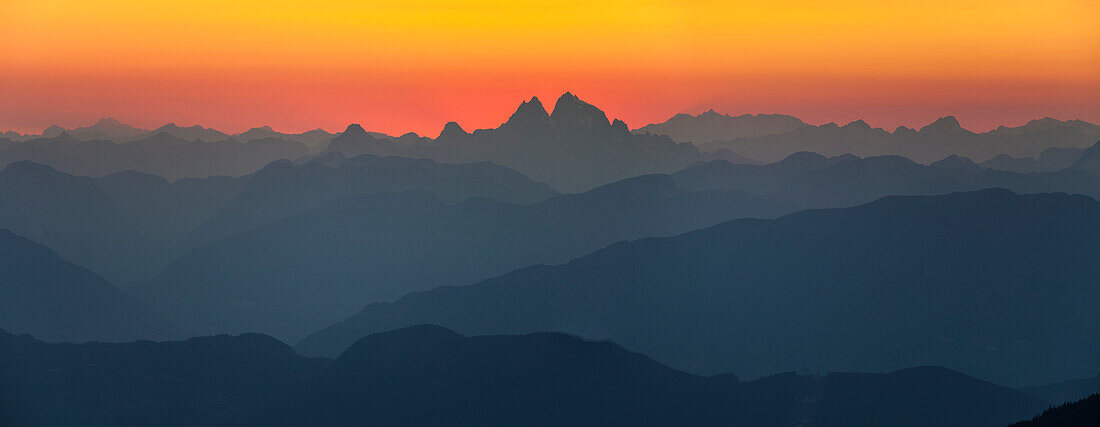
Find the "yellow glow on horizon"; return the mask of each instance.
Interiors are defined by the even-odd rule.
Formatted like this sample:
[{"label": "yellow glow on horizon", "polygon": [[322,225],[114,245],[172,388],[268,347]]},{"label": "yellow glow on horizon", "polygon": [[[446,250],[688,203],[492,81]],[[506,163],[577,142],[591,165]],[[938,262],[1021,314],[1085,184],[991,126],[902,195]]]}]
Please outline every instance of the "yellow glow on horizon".
[{"label": "yellow glow on horizon", "polygon": [[[240,81],[247,80],[285,82],[322,77],[339,81],[359,79],[394,79],[407,74],[459,79],[482,75],[513,75],[535,91],[572,85],[575,79],[635,80],[639,91],[651,84],[669,81],[693,87],[695,100],[677,100],[670,108],[707,102],[700,94],[728,91],[733,80],[798,86],[808,79],[849,81],[857,88],[862,80],[904,82],[972,83],[976,81],[1080,87],[1087,94],[1100,94],[1100,3],[1094,0],[922,1],[640,1],[372,1],[136,1],[1,0],[0,5],[0,91],[33,76],[80,88],[79,76],[124,75],[136,79]],[[1098,114],[1099,107],[1091,103],[1084,115]],[[0,104],[0,114],[15,107]],[[85,77],[86,86],[101,83]]]}]

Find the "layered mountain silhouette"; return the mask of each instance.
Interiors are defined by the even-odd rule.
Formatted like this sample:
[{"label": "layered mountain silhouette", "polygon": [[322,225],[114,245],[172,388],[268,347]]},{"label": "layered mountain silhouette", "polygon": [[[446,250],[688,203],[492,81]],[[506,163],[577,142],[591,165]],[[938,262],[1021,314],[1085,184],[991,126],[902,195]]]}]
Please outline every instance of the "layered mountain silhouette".
[{"label": "layered mountain silhouette", "polygon": [[307,146],[312,150],[318,150],[324,147],[336,135],[319,128],[304,132],[295,134],[291,134],[279,132],[268,126],[263,126],[250,129],[248,131],[233,135],[233,138],[239,141],[249,141],[257,139],[280,139],[290,141],[298,142]]},{"label": "layered mountain silhouette", "polygon": [[1090,146],[1100,139],[1100,126],[1078,120],[1062,121],[1049,118],[1034,120],[1023,126],[1010,128],[1003,127],[984,133],[974,133],[963,128],[954,116],[945,116],[918,130],[900,127],[892,132],[871,126],[860,120],[842,126],[832,123],[819,126],[803,125],[789,131],[752,137],[739,137],[703,143],[699,147],[706,152],[725,149],[746,157],[767,162],[775,161],[799,151],[812,151],[828,156],[851,154],[863,157],[889,155],[900,155],[922,163],[929,163],[954,154],[983,162],[1002,154],[1014,157],[1036,157],[1050,147],[1078,148]]},{"label": "layered mountain silhouette", "polygon": [[[0,151],[0,167],[19,161],[29,161],[49,165],[59,170],[77,175],[98,176],[130,170],[153,174],[171,180],[189,177],[199,178],[220,175],[238,176],[251,173],[274,160],[300,158],[308,154],[308,148],[301,143],[271,138],[252,140],[247,142],[225,139],[214,142],[206,142],[196,139],[183,139],[161,129],[149,136],[121,143],[104,140],[79,140],[65,133],[53,138],[40,138],[12,144]],[[178,135],[189,136],[191,132],[178,131]]]},{"label": "layered mountain silhouette", "polygon": [[46,166],[28,162],[18,162],[0,170],[0,228],[6,228],[56,250],[63,257],[113,279],[127,277],[127,267],[123,265],[133,254],[150,251],[153,237],[135,218],[99,187],[93,179],[65,174]]},{"label": "layered mountain silhouette", "polygon": [[70,129],[53,126],[38,136],[6,132],[0,142],[0,166],[19,160],[33,160],[73,174],[99,176],[131,169],[171,179],[248,174],[277,159],[296,159],[325,150],[353,157],[364,154],[426,158],[449,163],[491,162],[509,167],[564,192],[579,192],[621,179],[649,173],[669,173],[698,161],[722,159],[737,163],[775,162],[802,150],[833,157],[851,153],[861,157],[899,155],[927,164],[952,155],[969,158],[990,168],[1026,173],[1060,171],[1074,162],[1076,152],[1100,140],[1100,126],[1077,120],[1038,119],[1018,127],[1003,127],[984,133],[967,132],[953,116],[946,116],[918,130],[901,127],[892,132],[875,128],[860,120],[841,126],[832,123],[812,127],[791,116],[766,114],[731,116],[710,111],[694,116],[680,114],[663,123],[644,126],[631,133],[621,120],[608,121],[607,114],[567,92],[559,98],[549,114],[537,97],[523,103],[509,119],[498,128],[468,132],[451,121],[435,139],[410,133],[397,137],[368,131],[355,123],[337,135],[318,129],[298,134],[280,133],[265,125],[233,136],[197,125],[186,127],[169,124],[148,132],[106,118],[89,127]]},{"label": "layered mountain silhouette", "polygon": [[1060,192],[1083,194],[1096,198],[1100,196],[1100,180],[1096,174],[1074,169],[1066,169],[1055,172],[1021,173],[981,169],[968,160],[957,156],[926,166],[898,156],[884,156],[861,158],[850,155],[827,158],[815,153],[800,152],[774,164],[762,165],[733,164],[723,161],[701,162],[672,174],[680,187],[694,190],[715,189],[734,189],[768,197],[805,208],[840,207],[866,203],[887,195],[931,195],[988,188],[1006,188],[1021,193]]},{"label": "layered mountain silhouette", "polygon": [[96,185],[118,205],[148,229],[155,231],[157,239],[170,243],[182,240],[230,202],[238,197],[248,180],[224,176],[211,177],[202,179],[186,178],[170,182],[158,176],[132,171],[123,171],[94,179]]},{"label": "layered mountain silhouette", "polygon": [[94,124],[86,127],[79,127],[72,129],[65,129],[58,126],[52,126],[43,132],[42,136],[50,138],[59,136],[64,133],[81,140],[116,140],[120,141],[134,139],[138,138],[149,133],[149,130],[134,127],[120,122],[112,118],[102,118]]},{"label": "layered mountain silhouette", "polygon": [[463,336],[441,327],[422,325],[364,337],[333,361],[302,358],[274,339],[257,334],[195,338],[182,342],[110,344],[46,344],[29,337],[0,333],[0,422],[18,425],[59,424],[104,425],[700,425],[743,424],[762,426],[811,425],[925,426],[997,426],[1039,413],[1047,404],[1024,394],[942,368],[920,367],[883,374],[836,373],[818,377],[786,373],[744,383],[731,375],[704,377],[679,372],[609,342],[592,342],[561,334],[541,333],[519,336]]},{"label": "layered mountain silhouette", "polygon": [[980,164],[984,168],[1023,173],[1040,172],[1054,172],[1068,168],[1078,159],[1086,148],[1075,148],[1053,147],[1044,150],[1037,158],[1029,157],[1013,157],[1006,154],[999,155]]},{"label": "layered mountain silhouette", "polygon": [[170,123],[152,131],[150,135],[165,134],[187,141],[196,141],[211,142],[224,141],[229,139],[229,135],[217,130],[196,125],[188,127],[183,127],[179,126],[174,123]]},{"label": "layered mountain silhouette", "polygon": [[188,239],[188,246],[202,246],[219,238],[258,227],[289,216],[302,213],[325,202],[342,196],[420,190],[430,192],[444,201],[452,203],[475,197],[485,198],[520,204],[527,204],[547,199],[558,194],[545,184],[533,181],[527,177],[507,168],[486,162],[471,164],[444,164],[425,159],[413,159],[364,155],[349,159],[338,153],[329,153],[301,164],[294,164],[288,161],[274,162],[257,172],[242,179],[243,187],[233,200],[225,204],[210,218],[192,232]]},{"label": "layered mountain silhouette", "polygon": [[755,138],[792,131],[807,125],[796,117],[780,114],[747,114],[736,116],[717,113],[712,109],[694,116],[687,114],[677,114],[665,122],[647,125],[634,130],[635,133],[649,133],[666,135],[678,142],[689,142],[700,144],[744,138]]},{"label": "layered mountain silhouette", "polygon": [[671,238],[655,238],[617,244],[562,265],[529,267],[470,286],[440,288],[406,296],[394,303],[373,303],[352,317],[305,339],[296,348],[305,355],[335,355],[369,333],[423,323],[439,324],[467,334],[492,334],[555,330],[614,341],[674,367],[702,373],[732,372],[751,377],[794,367],[819,367],[826,370],[890,370],[912,365],[937,364],[1009,385],[1035,384],[1100,371],[1100,350],[1095,329],[1100,265],[1094,258],[1100,247],[1100,203],[1087,197],[1061,194],[1017,195],[1003,189],[924,197],[889,197],[854,208],[807,211],[772,220],[737,220]]},{"label": "layered mountain silhouette", "polygon": [[[649,175],[611,184],[582,194],[559,196],[534,204],[522,205],[475,197],[454,204],[426,191],[374,195],[362,194],[335,199],[306,212],[199,247],[186,254],[143,289],[143,295],[170,314],[170,318],[203,333],[257,331],[295,340],[354,313],[368,302],[391,300],[407,293],[442,285],[470,283],[531,264],[563,262],[622,240],[659,235],[671,235],[741,217],[772,217],[792,211],[788,206],[736,191],[684,192],[667,175]],[[286,170],[295,174],[315,173],[305,169]],[[365,157],[359,161],[376,162],[387,160]]]},{"label": "layered mountain silhouette", "polygon": [[1085,150],[1077,160],[1070,166],[1069,170],[1079,171],[1100,176],[1100,140],[1096,144]]},{"label": "layered mountain silhouette", "polygon": [[17,333],[29,333],[44,340],[77,342],[94,341],[128,341],[138,339],[163,339],[179,337],[181,332],[164,320],[149,307],[111,285],[108,281],[88,270],[64,260],[51,250],[6,230],[0,229],[0,328]]},{"label": "layered mountain silhouette", "polygon": [[95,179],[73,176],[36,163],[18,162],[0,171],[0,226],[30,237],[61,253],[64,257],[89,268],[128,288],[157,274],[188,249],[234,233],[249,230],[307,210],[329,200],[345,195],[413,190],[427,190],[452,203],[471,197],[495,198],[518,203],[531,203],[557,194],[552,189],[506,168],[486,163],[463,165],[439,164],[429,160],[365,157],[347,160],[337,154],[318,158],[298,166],[279,161],[256,173],[237,178],[222,176],[201,179],[187,178],[170,182],[162,177],[127,170]]},{"label": "layered mountain silhouette", "polygon": [[362,154],[389,155],[433,159],[445,162],[468,162],[487,161],[509,167],[564,192],[581,192],[600,185],[643,174],[671,172],[703,158],[692,144],[677,143],[665,136],[631,134],[625,123],[617,120],[613,122],[599,109],[581,100],[571,93],[566,93],[557,100],[552,113],[548,113],[537,96],[522,103],[506,122],[496,129],[477,130],[470,134],[455,126],[445,126],[445,131],[436,140],[408,135],[391,140],[369,136],[359,125],[353,125],[330,143],[328,150],[351,156]]}]

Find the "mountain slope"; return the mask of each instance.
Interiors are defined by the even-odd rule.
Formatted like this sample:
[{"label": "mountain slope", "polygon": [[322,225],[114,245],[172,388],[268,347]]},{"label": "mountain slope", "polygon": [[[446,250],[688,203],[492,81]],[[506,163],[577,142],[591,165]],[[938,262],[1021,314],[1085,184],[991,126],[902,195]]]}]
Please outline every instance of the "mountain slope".
[{"label": "mountain slope", "polygon": [[1100,393],[1100,374],[1093,377],[1054,383],[1036,386],[1025,387],[1020,389],[1022,391],[1052,404],[1058,405],[1082,399],[1096,393]]},{"label": "mountain slope", "polygon": [[27,426],[79,425],[84,426],[137,426],[260,425],[252,421],[258,411],[266,409],[271,402],[284,396],[321,369],[322,363],[297,356],[286,345],[266,336],[254,334],[195,338],[177,342],[136,342],[120,344],[91,343],[85,344],[46,344],[27,336],[14,336],[0,331],[0,424]]},{"label": "mountain slope", "polygon": [[746,114],[738,116],[717,113],[713,109],[697,115],[679,114],[662,123],[650,124],[634,130],[635,133],[650,133],[668,136],[678,142],[691,142],[700,144],[716,141],[744,138],[754,138],[791,131],[805,124],[799,119],[792,116],[777,114]]},{"label": "mountain slope", "polygon": [[738,220],[678,236],[617,244],[563,265],[529,267],[470,286],[446,287],[409,295],[393,303],[373,303],[354,316],[307,338],[296,346],[304,354],[337,354],[358,338],[371,333],[421,323],[440,324],[464,333],[486,334],[557,330],[594,338],[608,338],[671,366],[697,372],[732,372],[749,377],[799,367],[854,371],[880,371],[933,363],[1009,384],[1032,384],[1100,371],[1100,336],[1090,325],[1099,322],[1100,278],[1100,203],[1086,197],[1060,194],[1016,195],[1002,189],[927,197],[890,197],[855,208],[806,211],[774,220]]},{"label": "mountain slope", "polygon": [[671,235],[739,217],[770,217],[791,211],[784,205],[735,191],[681,192],[668,176],[655,175],[626,180],[577,195],[558,196],[532,205],[516,205],[478,197],[450,205],[429,192],[353,195],[327,202],[314,209],[253,230],[233,235],[187,253],[144,289],[143,294],[178,321],[202,332],[258,331],[294,340],[352,314],[368,302],[389,300],[411,292],[442,285],[470,283],[530,264],[563,262],[621,240],[658,235]]},{"label": "mountain slope", "polygon": [[1010,427],[1093,427],[1100,418],[1100,394],[1094,394],[1079,401],[1062,405],[1045,411],[1031,420],[1014,423]]},{"label": "mountain slope", "polygon": [[0,331],[0,425],[258,425],[684,425],[823,426],[846,425],[887,426],[997,426],[1038,413],[1045,404],[1020,392],[986,383],[943,368],[921,367],[883,374],[832,374],[816,377],[783,373],[745,383],[730,375],[702,377],[679,372],[608,342],[592,342],[552,332],[518,336],[464,336],[440,327],[423,325],[364,337],[334,361],[301,358],[272,338],[254,334],[195,338],[180,342],[108,344],[45,344],[27,336],[14,336]]},{"label": "mountain slope", "polygon": [[138,221],[102,190],[91,178],[68,175],[46,166],[29,162],[18,162],[0,170],[0,227],[6,228],[56,250],[62,257],[89,268],[113,280],[127,276],[125,267],[120,262],[144,247],[147,242],[143,237],[146,232]]},{"label": "mountain slope", "polygon": [[1080,156],[1070,167],[1070,169],[1084,172],[1096,175],[1100,175],[1100,142],[1098,142],[1084,151]]},{"label": "mountain slope", "polygon": [[246,182],[237,197],[219,210],[189,236],[190,246],[195,247],[207,244],[219,238],[261,226],[289,216],[302,213],[327,201],[348,195],[420,190],[431,192],[443,200],[452,203],[474,197],[481,197],[522,204],[533,203],[557,195],[550,187],[509,169],[489,163],[459,164],[438,163],[430,160],[365,155],[349,159],[337,153],[330,153],[299,165],[284,161],[272,163],[246,178]]},{"label": "mountain slope", "polygon": [[178,336],[179,332],[142,303],[119,290],[104,279],[88,270],[63,260],[51,250],[5,230],[0,230],[0,328],[17,333],[29,333],[48,341],[126,341],[138,339],[162,339]]},{"label": "mountain slope", "polygon": [[779,426],[794,423],[819,426],[844,425],[997,425],[1013,419],[1013,414],[1034,414],[1044,404],[1021,393],[989,384],[940,368],[917,368],[886,374],[830,374],[821,378],[784,374],[745,383],[730,375],[700,377],[673,370],[609,342],[587,342],[571,336],[543,333],[520,336],[487,336],[465,337],[436,326],[419,326],[370,336],[356,342],[322,374],[300,404],[302,417],[280,416],[294,421],[339,425],[374,423],[383,425],[729,425]]}]

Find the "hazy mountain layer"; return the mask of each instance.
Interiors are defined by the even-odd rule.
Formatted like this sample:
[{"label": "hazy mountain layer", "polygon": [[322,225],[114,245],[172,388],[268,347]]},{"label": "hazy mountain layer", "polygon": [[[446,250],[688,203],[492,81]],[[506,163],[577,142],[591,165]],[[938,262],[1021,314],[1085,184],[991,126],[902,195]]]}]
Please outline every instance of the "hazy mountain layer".
[{"label": "hazy mountain layer", "polygon": [[138,339],[166,339],[180,336],[180,331],[165,321],[144,304],[119,290],[101,277],[86,269],[63,260],[51,250],[0,228],[0,328],[17,333],[29,333],[48,341],[84,342],[89,341],[126,341]]},{"label": "hazy mountain layer", "polygon": [[470,283],[531,264],[564,262],[618,241],[658,235],[671,235],[741,217],[771,217],[792,211],[787,206],[737,191],[682,192],[667,175],[655,175],[626,180],[577,195],[558,196],[532,205],[516,205],[478,197],[450,205],[429,192],[413,192],[379,195],[355,195],[333,200],[303,214],[225,238],[184,255],[142,291],[154,305],[167,311],[172,318],[202,333],[257,331],[295,340],[350,315],[369,302],[390,300],[405,294],[442,285]]},{"label": "hazy mountain layer", "polygon": [[680,187],[695,190],[732,189],[761,195],[805,208],[840,207],[865,203],[889,195],[931,195],[988,188],[1006,188],[1021,193],[1060,192],[1083,194],[1100,199],[1100,173],[1071,168],[1054,172],[1020,173],[982,169],[968,160],[960,157],[949,157],[930,166],[922,165],[900,156],[885,156],[861,158],[849,155],[829,158],[813,153],[797,153],[779,162],[766,165],[733,164],[723,161],[702,162],[672,174]]},{"label": "hazy mountain layer", "polygon": [[979,377],[1019,386],[1100,373],[1100,336],[1092,325],[1100,321],[1100,262],[1100,202],[1086,197],[1051,194],[1019,196],[1001,189],[930,197],[890,197],[855,208],[807,211],[772,220],[737,220],[671,238],[657,238],[617,244],[563,265],[530,267],[471,286],[445,287],[407,296],[395,302],[371,304],[356,315],[304,340],[296,347],[305,354],[335,355],[366,334],[422,323],[440,324],[471,335],[557,330],[593,338],[607,338],[677,368],[706,373],[731,372],[751,377],[791,368],[882,371],[931,363],[972,373]]},{"label": "hazy mountain layer", "polygon": [[159,132],[146,137],[122,143],[100,140],[83,141],[66,134],[51,138],[42,138],[0,146],[0,168],[19,161],[29,161],[49,165],[56,169],[77,175],[100,176],[130,170],[156,175],[171,180],[189,177],[200,178],[219,175],[238,176],[254,172],[271,161],[282,159],[296,159],[308,155],[308,148],[300,143],[271,138],[240,142],[230,139],[208,142],[191,139],[183,139],[166,132]]},{"label": "hazy mountain layer", "polygon": [[892,132],[871,127],[861,120],[841,126],[831,123],[820,126],[805,125],[789,131],[756,137],[743,137],[705,143],[700,146],[705,152],[723,148],[746,157],[767,162],[778,160],[798,151],[810,151],[830,156],[852,153],[859,156],[901,155],[922,163],[929,163],[953,154],[984,162],[1001,154],[1017,157],[1036,157],[1050,147],[1065,147],[1076,148],[1087,147],[1100,140],[1100,126],[1078,120],[1062,121],[1049,118],[1034,120],[1023,126],[1011,128],[1002,127],[989,132],[977,133],[965,130],[953,116],[946,116],[918,130],[901,127]]},{"label": "hazy mountain layer", "polygon": [[273,163],[246,178],[240,194],[194,231],[189,238],[189,247],[205,245],[219,238],[258,227],[292,215],[302,213],[326,201],[348,195],[420,190],[429,191],[445,201],[452,203],[475,197],[494,199],[512,203],[527,204],[543,200],[558,194],[545,184],[536,182],[508,168],[485,162],[473,164],[454,164],[438,163],[430,160],[366,155],[348,159],[337,153],[330,153],[299,165],[285,161]]},{"label": "hazy mountain layer", "polygon": [[188,248],[204,245],[224,236],[252,229],[304,211],[343,195],[425,189],[452,203],[471,197],[497,198],[511,202],[532,203],[557,194],[551,189],[507,168],[487,163],[461,165],[441,164],[428,160],[365,157],[345,159],[337,154],[318,158],[301,166],[279,161],[254,174],[238,178],[222,176],[199,179],[186,178],[171,182],[156,176],[128,170],[95,179],[73,176],[33,162],[18,162],[0,171],[0,227],[9,228],[55,249],[66,258],[106,276],[115,283],[129,287],[160,272]]}]

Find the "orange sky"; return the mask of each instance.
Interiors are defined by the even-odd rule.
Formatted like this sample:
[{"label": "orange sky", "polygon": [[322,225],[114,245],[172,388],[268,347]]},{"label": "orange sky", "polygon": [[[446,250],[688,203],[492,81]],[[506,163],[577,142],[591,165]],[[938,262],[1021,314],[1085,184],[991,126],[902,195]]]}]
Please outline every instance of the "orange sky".
[{"label": "orange sky", "polygon": [[563,91],[571,91],[634,127],[664,120],[676,112],[698,113],[709,108],[732,114],[767,112],[792,113],[812,123],[864,119],[876,127],[921,126],[942,115],[953,114],[969,129],[986,130],[1000,124],[1019,125],[1035,117],[1077,118],[1100,123],[1100,7],[1098,0],[996,1],[600,1],[294,1],[0,0],[0,128],[36,133],[53,123],[68,127],[86,125],[105,115],[148,129],[172,121],[182,125],[200,124],[236,133],[263,124],[294,132],[320,127],[335,131],[355,121],[372,130],[398,134],[409,131],[435,136],[446,121],[455,120],[468,129],[498,126],[522,99],[537,95],[549,105]]}]

